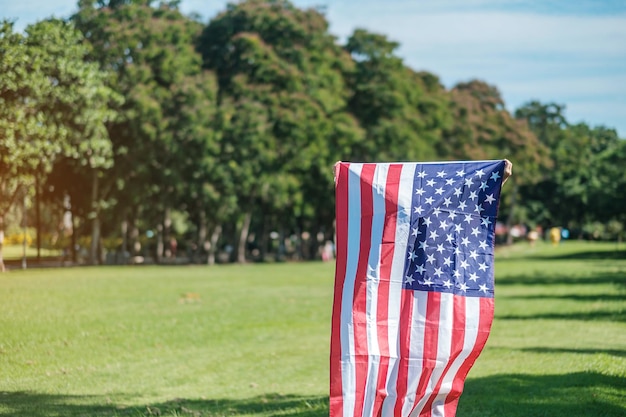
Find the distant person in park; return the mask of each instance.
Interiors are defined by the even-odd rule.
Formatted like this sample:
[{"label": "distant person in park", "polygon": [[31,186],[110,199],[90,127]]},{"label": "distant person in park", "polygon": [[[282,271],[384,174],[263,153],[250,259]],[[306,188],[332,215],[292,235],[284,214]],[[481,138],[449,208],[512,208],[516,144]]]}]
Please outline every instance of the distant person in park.
[{"label": "distant person in park", "polygon": [[539,233],[536,228],[535,228],[530,231],[529,231],[527,235],[527,239],[531,247],[535,247],[534,246],[539,237]]},{"label": "distant person in park", "polygon": [[551,241],[554,246],[556,246],[560,243],[561,237],[561,228],[557,227],[552,227],[549,232],[550,238]]},{"label": "distant person in park", "polygon": [[322,248],[322,260],[326,262],[334,259],[334,245],[332,241],[328,240],[328,242],[327,240]]}]

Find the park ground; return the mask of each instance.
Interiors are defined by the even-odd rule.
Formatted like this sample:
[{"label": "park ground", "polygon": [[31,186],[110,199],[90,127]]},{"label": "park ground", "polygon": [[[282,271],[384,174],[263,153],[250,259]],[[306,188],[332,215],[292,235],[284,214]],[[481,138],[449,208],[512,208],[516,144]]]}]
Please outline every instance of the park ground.
[{"label": "park ground", "polygon": [[[159,266],[87,267],[15,270],[0,276],[0,417],[134,417],[159,415],[184,417],[253,416],[322,417],[328,415],[328,365],[334,266],[332,262],[203,266]],[[524,243],[496,250],[496,309],[493,329],[484,351],[469,374],[456,417],[587,417],[616,417],[626,415],[626,245],[568,241],[556,246],[540,242],[534,248]]]}]

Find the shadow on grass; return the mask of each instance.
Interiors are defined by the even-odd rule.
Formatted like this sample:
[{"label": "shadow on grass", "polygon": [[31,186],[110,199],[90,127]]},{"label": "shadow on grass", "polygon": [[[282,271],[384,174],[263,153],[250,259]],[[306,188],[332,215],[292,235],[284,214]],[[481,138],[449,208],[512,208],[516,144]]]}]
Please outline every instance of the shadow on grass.
[{"label": "shadow on grass", "polygon": [[0,392],[0,416],[5,417],[138,417],[158,416],[201,417],[235,416],[244,415],[298,417],[323,417],[328,415],[328,396],[303,396],[271,394],[245,399],[177,399],[162,403],[153,403],[142,406],[126,406],[107,403],[106,397],[88,396],[55,395],[26,392]]},{"label": "shadow on grass", "polygon": [[622,357],[626,357],[626,350],[608,349],[584,349],[562,348],[535,347],[531,348],[524,348],[518,349],[525,352],[538,353],[544,353],[551,354],[558,353],[591,355],[600,354],[605,354],[611,356]]},{"label": "shadow on grass", "polygon": [[507,374],[467,380],[464,391],[461,397],[457,413],[457,417],[580,417],[626,417],[626,378],[590,372],[580,372],[555,375],[535,375]]},{"label": "shadow on grass", "polygon": [[594,311],[568,312],[560,313],[552,312],[523,315],[516,314],[502,315],[496,315],[496,320],[564,320],[587,321],[601,321],[622,322],[626,322],[626,311],[600,310]]},{"label": "shadow on grass", "polygon": [[[626,413],[626,378],[600,374],[579,372],[555,375],[531,375],[513,374],[497,375],[467,380],[458,409],[457,417],[590,417],[623,417]],[[248,415],[294,417],[324,417],[328,415],[328,396],[265,395],[242,400],[226,399],[219,400],[177,399],[163,403],[127,408],[119,405],[103,403],[106,398],[38,394],[25,392],[0,392],[0,405],[9,411],[0,412],[1,417],[144,417],[153,416],[208,417]]]},{"label": "shadow on grass", "polygon": [[552,273],[545,275],[538,273],[530,274],[512,275],[501,277],[496,277],[496,286],[517,285],[604,285],[609,284],[611,285],[626,286],[626,272],[609,272],[595,273],[589,276],[576,276]]},{"label": "shadow on grass", "polygon": [[[530,255],[524,258],[526,259],[539,260],[626,260],[626,250],[622,249],[613,249],[615,250],[592,251],[569,252],[564,254],[555,253],[545,254]],[[625,247],[621,244],[621,248]]]},{"label": "shadow on grass", "polygon": [[511,295],[501,296],[500,298],[523,300],[567,300],[587,302],[606,301],[611,302],[626,301],[626,291],[625,293],[609,294],[543,294],[521,295]]}]

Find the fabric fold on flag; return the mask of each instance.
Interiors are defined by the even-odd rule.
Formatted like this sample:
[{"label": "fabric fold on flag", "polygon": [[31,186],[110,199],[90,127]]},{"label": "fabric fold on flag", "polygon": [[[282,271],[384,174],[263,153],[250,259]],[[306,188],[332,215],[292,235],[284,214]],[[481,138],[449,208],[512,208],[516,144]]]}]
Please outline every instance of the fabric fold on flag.
[{"label": "fabric fold on flag", "polygon": [[494,314],[494,250],[495,226],[505,165],[505,160],[485,161],[415,163],[337,163],[335,167],[337,243],[337,255],[331,331],[330,376],[330,417],[453,417],[468,373],[487,341]]}]

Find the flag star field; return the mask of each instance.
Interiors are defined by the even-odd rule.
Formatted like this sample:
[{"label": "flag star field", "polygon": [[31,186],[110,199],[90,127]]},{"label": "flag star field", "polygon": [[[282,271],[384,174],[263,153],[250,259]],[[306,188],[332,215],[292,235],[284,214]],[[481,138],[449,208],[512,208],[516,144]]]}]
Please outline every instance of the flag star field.
[{"label": "flag star field", "polygon": [[404,273],[404,288],[416,290],[448,292],[463,295],[493,297],[493,255],[495,223],[503,169],[503,164],[467,163],[462,169],[454,164],[427,164],[417,165],[414,179],[410,218],[410,229]]}]

